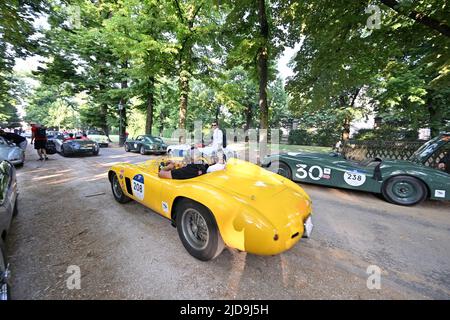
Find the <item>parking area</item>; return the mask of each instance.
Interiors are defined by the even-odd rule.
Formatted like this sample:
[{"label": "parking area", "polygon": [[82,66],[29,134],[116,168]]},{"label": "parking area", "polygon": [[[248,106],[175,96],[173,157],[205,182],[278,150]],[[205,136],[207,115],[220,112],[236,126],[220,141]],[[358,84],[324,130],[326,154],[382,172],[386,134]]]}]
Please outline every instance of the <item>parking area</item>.
[{"label": "parking area", "polygon": [[[107,176],[108,169],[113,163],[125,161],[136,163],[152,157],[133,153],[125,153],[122,148],[102,148],[99,156],[65,158],[55,153],[48,161],[37,161],[37,156],[29,145],[26,164],[17,171],[19,187],[19,214],[13,222],[7,243],[8,255],[12,270],[12,298],[17,299],[414,299],[450,299],[450,202],[427,201],[415,207],[403,207],[390,204],[371,194],[307,185],[302,185],[313,200],[315,228],[311,239],[303,239],[289,251],[276,256],[262,257],[227,249],[215,260],[206,263],[196,260],[185,250],[170,222],[135,202],[123,205],[114,201]],[[67,271],[69,266],[79,266],[81,273],[81,289],[68,289],[66,282],[70,275]],[[381,269],[380,289],[368,289],[368,266],[376,266]]]}]

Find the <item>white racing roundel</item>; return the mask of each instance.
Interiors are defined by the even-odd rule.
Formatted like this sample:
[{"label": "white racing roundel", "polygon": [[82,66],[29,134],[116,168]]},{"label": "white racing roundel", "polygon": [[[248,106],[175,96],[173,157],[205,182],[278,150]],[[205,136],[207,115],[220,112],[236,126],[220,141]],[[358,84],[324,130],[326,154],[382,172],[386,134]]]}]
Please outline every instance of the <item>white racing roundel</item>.
[{"label": "white racing roundel", "polygon": [[132,186],[133,195],[140,200],[143,200],[144,198],[144,191],[145,193],[144,186],[144,179],[143,175],[139,174],[133,177]]},{"label": "white racing roundel", "polygon": [[348,171],[344,172],[344,180],[348,185],[355,186],[355,187],[360,186],[364,184],[366,180],[366,175],[363,174],[356,171]]}]

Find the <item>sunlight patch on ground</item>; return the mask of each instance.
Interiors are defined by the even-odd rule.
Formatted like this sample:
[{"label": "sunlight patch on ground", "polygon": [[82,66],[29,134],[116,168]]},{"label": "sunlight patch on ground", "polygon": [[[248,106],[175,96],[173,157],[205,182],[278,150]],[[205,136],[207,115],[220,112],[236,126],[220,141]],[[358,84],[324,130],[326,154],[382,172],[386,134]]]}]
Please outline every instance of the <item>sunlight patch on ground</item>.
[{"label": "sunlight patch on ground", "polygon": [[62,173],[58,173],[58,174],[43,176],[39,177],[36,177],[32,179],[33,181],[37,180],[38,181],[46,179],[50,179],[56,177],[62,176],[63,175]]}]

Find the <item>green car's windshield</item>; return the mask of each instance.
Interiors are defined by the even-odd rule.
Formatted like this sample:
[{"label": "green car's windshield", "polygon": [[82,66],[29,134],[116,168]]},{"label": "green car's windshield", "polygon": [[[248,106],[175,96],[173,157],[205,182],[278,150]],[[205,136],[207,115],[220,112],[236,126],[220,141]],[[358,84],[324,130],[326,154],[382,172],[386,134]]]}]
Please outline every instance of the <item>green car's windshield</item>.
[{"label": "green car's windshield", "polygon": [[414,153],[411,157],[410,160],[416,162],[422,163],[426,161],[438,148],[440,144],[439,142],[441,141],[442,137],[437,137],[427,142],[423,145],[416,151]]},{"label": "green car's windshield", "polygon": [[145,136],[145,138],[148,142],[153,143],[163,143],[163,141],[160,137],[150,136]]}]

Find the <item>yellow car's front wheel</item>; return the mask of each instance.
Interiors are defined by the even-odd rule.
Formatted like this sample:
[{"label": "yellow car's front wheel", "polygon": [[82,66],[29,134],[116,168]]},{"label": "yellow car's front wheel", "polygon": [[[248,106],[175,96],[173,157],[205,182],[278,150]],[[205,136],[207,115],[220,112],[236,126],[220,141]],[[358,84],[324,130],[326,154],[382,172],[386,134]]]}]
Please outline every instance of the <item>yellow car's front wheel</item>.
[{"label": "yellow car's front wheel", "polygon": [[116,201],[117,201],[120,203],[126,203],[130,201],[132,199],[125,195],[121,187],[117,174],[114,173],[113,178],[112,176],[111,184],[112,192]]},{"label": "yellow car's front wheel", "polygon": [[184,246],[189,253],[196,258],[203,261],[207,261],[215,258],[223,251],[224,245],[214,217],[209,209],[197,202],[186,199],[177,205],[176,225],[178,230],[179,236]]}]

